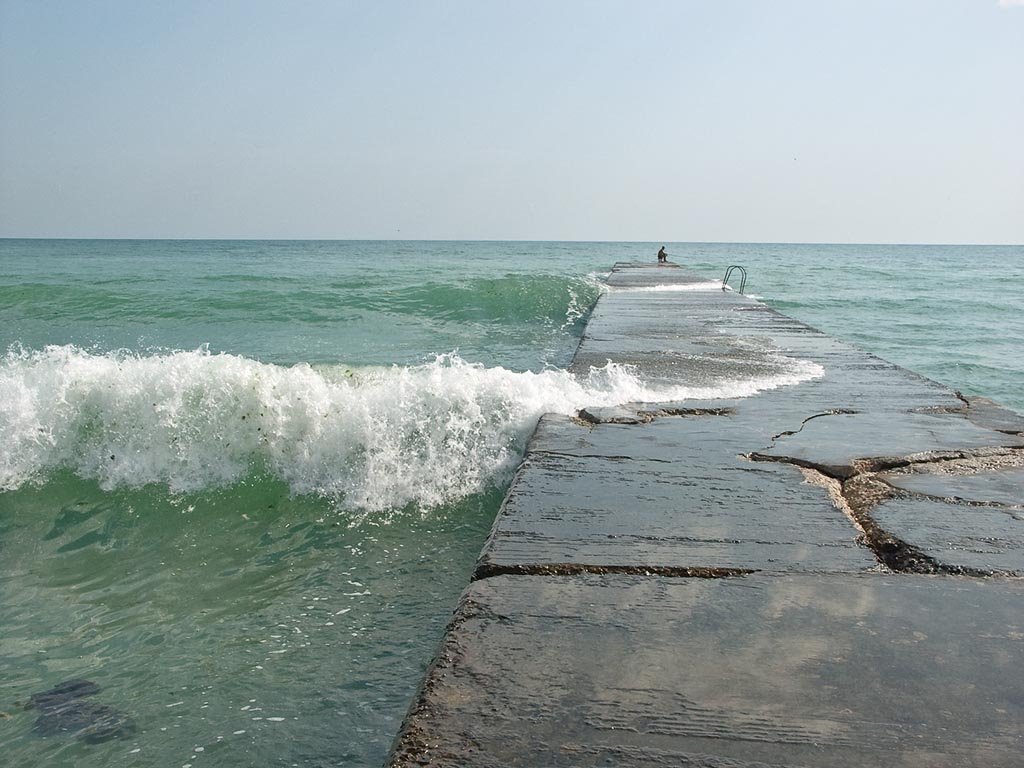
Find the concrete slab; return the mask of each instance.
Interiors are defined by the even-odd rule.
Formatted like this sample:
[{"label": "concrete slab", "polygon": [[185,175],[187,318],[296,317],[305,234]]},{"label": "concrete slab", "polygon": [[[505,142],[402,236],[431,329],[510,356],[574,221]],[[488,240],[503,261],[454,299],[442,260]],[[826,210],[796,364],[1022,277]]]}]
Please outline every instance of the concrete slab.
[{"label": "concrete slab", "polygon": [[[593,425],[579,424],[568,418],[554,415],[546,415],[540,420],[528,447],[528,456],[538,453],[561,454],[583,458],[596,457],[647,460],[685,468],[691,461],[704,465],[714,465],[721,458],[737,456],[745,446],[763,440],[763,431],[734,415],[671,416],[654,420],[641,426],[613,423]],[[722,406],[726,401],[716,401],[716,405]]]},{"label": "concrete slab", "polygon": [[673,568],[724,568],[854,572],[878,566],[872,552],[858,543],[859,531],[835,505],[824,487],[807,483],[798,468],[788,465],[750,462],[739,455],[752,440],[748,425],[726,415],[665,417],[641,426],[612,423],[586,428],[559,417],[544,417],[530,446],[530,452],[511,487],[480,560],[478,570],[584,565],[592,567]]},{"label": "concrete slab", "polygon": [[948,499],[982,503],[986,502],[1017,507],[1016,516],[1024,518],[1024,468],[1010,468],[965,474],[918,473],[908,474],[882,473],[880,478],[891,485],[910,492]]},{"label": "concrete slab", "polygon": [[715,468],[666,470],[657,463],[590,459],[583,468],[575,457],[535,455],[521,469],[529,481],[518,484],[508,496],[480,560],[480,568],[492,572],[495,568],[551,567],[563,564],[585,565],[595,569],[610,566],[635,568],[728,569],[831,571],[862,571],[878,566],[870,550],[858,544],[858,530],[836,509],[824,488],[805,483],[797,468],[784,465],[759,465],[737,461]]},{"label": "concrete slab", "polygon": [[1024,730],[1024,582],[922,576],[753,576],[725,579],[679,579],[618,576],[544,577],[498,577],[474,583],[466,592],[441,651],[398,741],[391,766],[488,766],[687,766],[707,768],[810,768],[1019,766]]},{"label": "concrete slab", "polygon": [[829,474],[849,478],[859,470],[862,459],[894,460],[931,453],[954,455],[987,449],[1016,448],[1024,446],[1024,438],[980,427],[961,414],[949,413],[875,413],[825,415],[806,421],[800,429],[792,434],[779,436],[773,447],[759,452],[761,456],[802,462],[819,466]]},{"label": "concrete slab", "polygon": [[662,265],[655,262],[619,262],[614,265],[606,281],[609,286],[616,287],[627,287],[633,285],[647,286],[653,284],[687,284],[707,282],[707,278],[701,277],[672,263]]},{"label": "concrete slab", "polygon": [[1024,433],[1024,416],[1008,409],[989,399],[975,396],[967,398],[970,405],[966,415],[975,423],[988,428],[1013,434]]},{"label": "concrete slab", "polygon": [[1024,516],[1021,511],[1001,506],[954,504],[932,499],[901,499],[885,501],[872,509],[869,514],[881,528],[891,535],[897,537],[947,568],[964,568],[987,573],[1010,574],[1024,574]]}]

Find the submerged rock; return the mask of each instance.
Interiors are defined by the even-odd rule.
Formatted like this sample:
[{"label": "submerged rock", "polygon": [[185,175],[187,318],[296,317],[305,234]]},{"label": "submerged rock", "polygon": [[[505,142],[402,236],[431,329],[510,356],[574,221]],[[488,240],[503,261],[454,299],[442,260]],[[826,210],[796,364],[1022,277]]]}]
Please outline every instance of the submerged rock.
[{"label": "submerged rock", "polygon": [[92,681],[81,679],[72,679],[60,683],[48,690],[30,695],[29,706],[41,712],[33,727],[33,731],[40,736],[66,734],[88,743],[96,743],[128,735],[134,731],[134,723],[127,715],[107,705],[85,699],[99,692],[101,687]]},{"label": "submerged rock", "polygon": [[66,734],[88,743],[97,743],[128,735],[134,731],[134,724],[128,716],[112,707],[98,702],[76,699],[43,712],[32,727],[36,734],[43,736]]},{"label": "submerged rock", "polygon": [[99,685],[92,681],[81,679],[72,679],[59,683],[53,687],[43,692],[32,694],[29,701],[29,707],[46,712],[76,699],[94,695],[100,691]]}]

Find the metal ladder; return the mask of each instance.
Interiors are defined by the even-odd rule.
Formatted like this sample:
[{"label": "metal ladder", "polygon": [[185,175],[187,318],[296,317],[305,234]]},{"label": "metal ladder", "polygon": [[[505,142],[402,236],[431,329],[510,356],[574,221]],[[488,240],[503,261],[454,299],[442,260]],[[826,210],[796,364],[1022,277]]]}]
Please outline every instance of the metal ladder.
[{"label": "metal ladder", "polygon": [[732,265],[728,267],[722,282],[722,291],[729,289],[728,282],[734,270],[739,270],[741,277],[740,287],[738,293],[742,295],[744,293],[747,276],[745,268],[739,265]]}]

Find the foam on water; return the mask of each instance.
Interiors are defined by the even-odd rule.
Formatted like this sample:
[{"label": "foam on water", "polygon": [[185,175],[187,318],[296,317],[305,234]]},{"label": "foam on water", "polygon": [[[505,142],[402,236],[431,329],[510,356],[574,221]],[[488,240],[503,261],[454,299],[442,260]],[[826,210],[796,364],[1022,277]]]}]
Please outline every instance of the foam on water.
[{"label": "foam on water", "polygon": [[699,282],[675,284],[662,284],[638,287],[614,287],[610,288],[613,292],[620,293],[680,292],[698,292],[716,290],[721,290],[723,287],[722,282],[718,280],[708,280]]},{"label": "foam on water", "polygon": [[51,346],[40,352],[10,351],[0,368],[0,489],[9,490],[44,479],[55,470],[70,470],[109,489],[163,483],[173,492],[191,492],[238,482],[255,475],[269,475],[288,483],[294,493],[323,495],[350,509],[382,510],[414,503],[428,507],[449,502],[505,481],[518,462],[525,441],[543,412],[570,414],[587,405],[738,397],[822,375],[821,366],[776,355],[766,361],[771,373],[702,387],[648,387],[630,368],[612,363],[577,378],[566,371],[521,372],[469,363],[452,353],[422,365],[349,369],[342,366],[275,366],[232,354],[212,354],[204,349],[146,356],[128,353],[94,354],[69,346]]}]

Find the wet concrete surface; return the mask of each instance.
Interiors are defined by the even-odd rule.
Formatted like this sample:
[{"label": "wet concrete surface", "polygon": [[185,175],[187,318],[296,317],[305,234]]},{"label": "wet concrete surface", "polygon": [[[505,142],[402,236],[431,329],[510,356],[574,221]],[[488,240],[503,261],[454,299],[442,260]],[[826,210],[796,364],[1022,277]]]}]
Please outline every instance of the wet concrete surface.
[{"label": "wet concrete surface", "polygon": [[753,462],[738,455],[738,449],[753,437],[744,423],[731,416],[666,417],[642,426],[615,424],[581,427],[564,418],[547,416],[536,432],[528,457],[500,512],[479,567],[488,571],[527,563],[548,566],[559,564],[707,567],[784,570],[863,571],[878,565],[870,550],[858,542],[859,531],[847,517],[837,511],[826,488],[808,483],[797,466]]},{"label": "wet concrete surface", "polygon": [[881,503],[870,514],[881,528],[892,533],[927,556],[953,570],[966,569],[1011,575],[1024,575],[1024,509],[990,505],[965,505],[930,499],[902,498]]},{"label": "wet concrete surface", "polygon": [[1020,678],[1024,657],[1024,583],[881,574],[772,576],[758,575],[724,579],[681,579],[591,575],[571,577],[501,576],[474,583],[466,592],[421,701],[395,754],[396,765],[474,766],[700,766],[704,767],[1019,766],[1024,723]]},{"label": "wet concrete surface", "polygon": [[898,488],[914,493],[958,501],[998,504],[1016,508],[1018,516],[1024,519],[1024,468],[980,471],[973,474],[951,474],[923,473],[905,474],[883,473],[879,478]]},{"label": "wet concrete surface", "polygon": [[1018,765],[1024,730],[1024,537],[1024,418],[988,400],[971,398],[844,344],[748,298],[719,290],[682,269],[618,264],[588,324],[572,367],[581,372],[609,361],[632,366],[651,383],[699,389],[726,378],[769,377],[798,365],[820,365],[818,377],[734,399],[644,403],[586,409],[573,418],[546,415],[537,427],[449,632],[398,739],[392,765],[528,766],[547,765],[739,766]]},{"label": "wet concrete surface", "polygon": [[863,468],[974,455],[993,449],[1024,447],[1024,438],[977,426],[960,413],[895,413],[880,411],[863,413],[827,415],[807,421],[797,432],[777,438],[772,447],[758,453],[757,457],[780,458],[819,467],[831,475],[849,478]]}]

